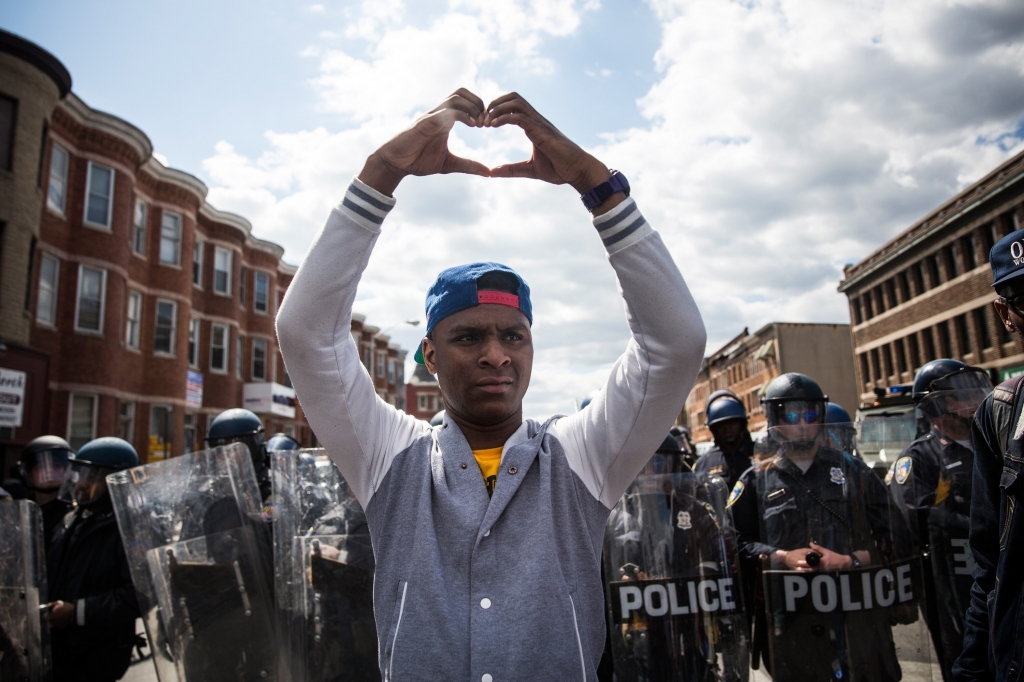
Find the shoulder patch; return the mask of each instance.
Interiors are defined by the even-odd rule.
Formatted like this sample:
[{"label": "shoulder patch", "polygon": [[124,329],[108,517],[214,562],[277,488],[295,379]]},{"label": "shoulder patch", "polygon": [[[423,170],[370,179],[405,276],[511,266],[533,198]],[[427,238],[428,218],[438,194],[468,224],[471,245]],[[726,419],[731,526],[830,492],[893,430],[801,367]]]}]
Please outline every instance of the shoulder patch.
[{"label": "shoulder patch", "polygon": [[733,506],[741,496],[745,488],[744,482],[738,480],[731,492],[727,504],[727,508]]},{"label": "shoulder patch", "polygon": [[711,475],[722,475],[724,471],[724,466],[715,466],[710,468],[708,474]]},{"label": "shoulder patch", "polygon": [[891,486],[895,473],[896,462],[893,462],[888,469],[884,479],[884,484],[887,486]]},{"label": "shoulder patch", "polygon": [[715,523],[716,527],[720,527],[718,516],[713,506],[707,502],[703,502],[703,506],[708,513],[713,522]]},{"label": "shoulder patch", "polygon": [[910,477],[913,465],[913,459],[909,456],[903,456],[897,460],[894,466],[894,478],[897,483],[901,485],[905,484]]}]

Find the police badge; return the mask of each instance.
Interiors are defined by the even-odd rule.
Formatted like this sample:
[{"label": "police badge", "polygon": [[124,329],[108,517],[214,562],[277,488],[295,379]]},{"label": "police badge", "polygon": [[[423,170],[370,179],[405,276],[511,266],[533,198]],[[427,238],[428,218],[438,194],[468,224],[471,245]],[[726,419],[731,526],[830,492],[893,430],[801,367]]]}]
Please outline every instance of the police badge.
[{"label": "police badge", "polygon": [[830,470],[831,480],[833,483],[843,485],[846,481],[845,474],[841,468],[836,467],[832,467]]},{"label": "police badge", "polygon": [[742,494],[745,487],[742,481],[737,481],[732,490],[730,494],[729,498],[727,502],[727,508],[733,506],[738,500]]},{"label": "police badge", "polygon": [[692,524],[691,517],[690,513],[685,511],[679,511],[677,515],[677,527],[684,530],[688,530],[692,528]]},{"label": "police badge", "polygon": [[910,456],[905,456],[898,459],[895,464],[894,471],[894,477],[897,483],[901,485],[905,484],[912,472],[913,461]]}]

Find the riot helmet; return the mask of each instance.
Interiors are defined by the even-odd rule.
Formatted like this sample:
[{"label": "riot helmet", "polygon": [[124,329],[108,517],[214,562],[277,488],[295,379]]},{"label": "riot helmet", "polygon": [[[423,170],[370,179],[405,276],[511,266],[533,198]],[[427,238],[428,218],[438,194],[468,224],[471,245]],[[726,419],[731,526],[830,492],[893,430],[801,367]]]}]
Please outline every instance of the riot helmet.
[{"label": "riot helmet", "polygon": [[761,399],[770,433],[775,440],[788,445],[798,450],[808,450],[815,444],[825,419],[828,399],[818,384],[808,376],[798,373],[785,373],[770,382]]},{"label": "riot helmet", "polygon": [[670,432],[659,446],[641,473],[645,475],[652,475],[682,473],[691,471],[691,467],[685,461],[685,453],[674,436]]},{"label": "riot helmet", "polygon": [[829,401],[826,406],[826,414],[825,418],[826,430],[830,441],[830,445],[849,454],[854,454],[856,430],[848,412],[840,405]]},{"label": "riot helmet", "polygon": [[232,408],[221,413],[211,422],[205,440],[209,448],[221,446],[236,442],[244,443],[248,448],[252,459],[257,470],[267,465],[267,451],[264,427],[259,418],[251,411],[241,408]]},{"label": "riot helmet", "polygon": [[22,451],[18,465],[19,474],[23,483],[29,490],[44,492],[57,492],[63,483],[70,459],[74,452],[64,439],[53,435],[45,435],[37,438],[28,443]]},{"label": "riot helmet", "polygon": [[89,506],[106,499],[107,494],[106,475],[133,467],[140,465],[138,456],[133,446],[125,440],[114,437],[103,437],[87,442],[69,461],[69,466],[58,497],[77,506]]},{"label": "riot helmet", "polygon": [[266,443],[266,448],[268,452],[298,450],[302,448],[296,439],[284,433],[276,433],[269,438]]},{"label": "riot helmet", "polygon": [[712,432],[716,443],[722,450],[729,452],[736,451],[749,436],[746,426],[749,419],[745,408],[739,397],[729,390],[720,390],[711,394],[705,404],[705,416],[707,425]]},{"label": "riot helmet", "polygon": [[445,410],[441,410],[432,417],[429,422],[431,426],[439,426],[443,424],[445,415]]},{"label": "riot helmet", "polygon": [[940,430],[957,440],[969,438],[969,428],[977,408],[993,389],[987,373],[983,370],[953,359],[938,359],[925,364],[917,373],[914,380],[912,396],[919,410]]}]

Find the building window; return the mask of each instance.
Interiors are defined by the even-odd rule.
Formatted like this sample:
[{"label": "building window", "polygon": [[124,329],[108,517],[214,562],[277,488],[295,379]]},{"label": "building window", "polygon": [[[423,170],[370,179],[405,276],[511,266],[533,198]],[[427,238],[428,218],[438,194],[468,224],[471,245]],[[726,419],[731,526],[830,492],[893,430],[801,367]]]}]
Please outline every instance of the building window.
[{"label": "building window", "polygon": [[902,299],[902,303],[908,301],[912,298],[907,270],[897,274],[897,282]]},{"label": "building window", "polygon": [[940,345],[939,349],[943,358],[953,358],[951,339],[948,321],[943,321],[937,325]]},{"label": "building window", "polygon": [[69,153],[55,143],[52,148],[47,197],[47,205],[64,216],[66,205],[67,185],[69,166]]},{"label": "building window", "polygon": [[161,264],[180,265],[181,218],[178,214],[163,211],[161,218],[161,228],[160,251],[159,258]]},{"label": "building window", "polygon": [[110,227],[111,208],[113,196],[114,182],[114,169],[89,161],[88,166],[88,173],[86,195],[86,207],[84,219],[86,223],[106,228]]},{"label": "building window", "polygon": [[17,100],[4,96],[0,96],[0,168],[7,170],[12,170],[13,149],[16,124]]},{"label": "building window", "polygon": [[36,320],[40,323],[52,326],[56,325],[56,316],[57,294],[60,266],[60,261],[48,253],[43,253],[41,257],[38,290]]},{"label": "building window", "polygon": [[135,291],[129,291],[127,302],[126,327],[125,332],[125,342],[127,347],[133,349],[139,349],[140,345],[140,328],[142,304],[142,294]]},{"label": "building window", "polygon": [[887,300],[887,304],[886,307],[890,309],[896,307],[899,303],[896,293],[896,287],[893,277],[884,282],[883,288],[884,288]]},{"label": "building window", "polygon": [[254,338],[252,347],[253,351],[252,366],[252,380],[257,381],[265,381],[267,374],[266,359],[267,361],[267,343],[266,339]]},{"label": "building window", "polygon": [[259,313],[267,313],[269,301],[269,275],[263,272],[256,272],[255,276],[254,299],[254,310]]},{"label": "building window", "polygon": [[160,447],[162,451],[162,455],[158,454],[158,457],[165,458],[170,455],[173,436],[173,407],[164,405],[152,405],[150,409],[150,435],[151,441],[155,438],[156,442]]},{"label": "building window", "polygon": [[215,253],[214,274],[214,292],[230,296],[230,282],[232,263],[232,254],[230,250],[219,247],[216,247]]},{"label": "building window", "polygon": [[370,346],[364,346],[363,353],[363,363],[368,373],[372,376],[372,352]]},{"label": "building window", "polygon": [[175,347],[176,315],[177,304],[171,301],[157,300],[156,305],[156,314],[154,348],[154,352],[164,354],[173,355]]},{"label": "building window", "polygon": [[118,437],[130,443],[134,442],[135,420],[135,402],[122,401],[119,405]]},{"label": "building window", "polygon": [[924,272],[922,264],[918,262],[911,267],[911,271],[916,291],[916,295],[922,295],[926,290],[924,279]]},{"label": "building window", "polygon": [[210,366],[211,372],[222,373],[226,373],[228,365],[227,348],[229,336],[228,326],[221,324],[213,324],[211,327],[211,345]]},{"label": "building window", "polygon": [[386,352],[379,351],[377,352],[376,373],[378,378],[385,378],[386,362]]},{"label": "building window", "polygon": [[915,372],[922,364],[920,361],[920,355],[917,334],[910,334],[907,338],[909,348],[911,365],[911,370]]},{"label": "building window", "polygon": [[193,264],[192,281],[195,286],[202,288],[202,273],[204,257],[204,242],[197,238],[194,243],[193,256]]},{"label": "building window", "polygon": [[427,409],[427,396],[422,394],[418,395],[418,409],[422,411]]},{"label": "building window", "polygon": [[897,372],[898,376],[902,377],[902,374],[907,371],[906,358],[905,352],[902,340],[898,340],[893,343],[895,351]]},{"label": "building window", "polygon": [[982,349],[987,349],[992,347],[992,338],[989,330],[988,319],[988,314],[991,309],[987,306],[973,310],[975,324]]},{"label": "building window", "polygon": [[396,363],[393,359],[389,359],[387,363],[388,382],[393,384],[396,380]]},{"label": "building window", "polygon": [[184,417],[183,442],[183,452],[186,454],[194,452],[196,448],[197,415],[194,413],[186,413]]},{"label": "building window", "polygon": [[954,320],[958,341],[960,348],[960,355],[962,356],[972,352],[972,346],[969,331],[967,318],[966,314],[960,314]]},{"label": "building window", "polygon": [[947,272],[947,280],[950,280],[960,275],[960,269],[959,265],[957,244],[954,242],[943,248],[943,257],[945,261]]},{"label": "building window", "polygon": [[69,400],[69,409],[68,442],[73,450],[77,450],[87,443],[95,438],[95,428],[98,399],[96,395],[71,393]]},{"label": "building window", "polygon": [[188,365],[197,369],[199,362],[198,349],[199,349],[201,329],[201,320],[197,317],[190,317],[188,341]]},{"label": "building window", "polygon": [[939,253],[935,253],[925,258],[928,269],[930,282],[930,288],[934,288],[941,284],[941,276],[939,260]]},{"label": "building window", "polygon": [[924,349],[925,357],[921,359],[926,363],[938,358],[936,351],[932,331],[930,328],[922,331],[922,335],[924,344]]},{"label": "building window", "polygon": [[861,297],[863,311],[866,320],[872,319],[874,315],[874,308],[870,293],[869,291]]},{"label": "building window", "polygon": [[894,374],[891,348],[888,343],[881,348],[884,368],[883,380],[886,380]]},{"label": "building window", "polygon": [[860,354],[861,374],[863,383],[870,384],[871,380],[870,367],[867,353]]},{"label": "building window", "polygon": [[397,365],[397,383],[401,384],[404,383],[404,363],[398,362]]},{"label": "building window", "polygon": [[974,269],[978,266],[977,257],[974,241],[972,235],[967,235],[960,240],[961,249],[963,253],[966,271],[970,271]]},{"label": "building window", "polygon": [[880,360],[879,349],[875,348],[870,351],[872,368],[873,368],[872,375],[872,382],[876,381],[880,379],[882,374],[882,370]]},{"label": "building window", "polygon": [[243,377],[244,357],[244,336],[238,332],[236,342],[236,365],[235,363],[236,376],[240,381]]},{"label": "building window", "polygon": [[81,265],[79,269],[79,276],[77,306],[75,320],[75,331],[102,334],[103,326],[105,296],[106,270]]},{"label": "building window", "polygon": [[245,298],[246,289],[247,269],[245,266],[240,266],[239,283],[239,302],[240,306],[244,307],[246,303]]},{"label": "building window", "polygon": [[862,324],[863,320],[861,309],[860,300],[858,296],[850,299],[851,315],[856,325]]},{"label": "building window", "polygon": [[143,257],[146,255],[146,234],[148,210],[148,205],[142,200],[136,199],[134,208],[132,246],[133,252]]}]

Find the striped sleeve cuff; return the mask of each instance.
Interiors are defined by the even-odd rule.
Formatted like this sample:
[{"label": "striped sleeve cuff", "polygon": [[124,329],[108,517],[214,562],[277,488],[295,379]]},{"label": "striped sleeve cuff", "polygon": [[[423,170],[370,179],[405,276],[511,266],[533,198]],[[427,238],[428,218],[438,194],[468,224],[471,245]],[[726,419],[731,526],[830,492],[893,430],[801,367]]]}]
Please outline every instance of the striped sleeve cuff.
[{"label": "striped sleeve cuff", "polygon": [[86,603],[84,597],[77,600],[75,609],[76,613],[76,624],[81,627],[81,626],[85,626],[85,619]]},{"label": "striped sleeve cuff", "polygon": [[396,198],[386,196],[362,182],[358,178],[354,178],[337,210],[367,229],[376,232],[380,230],[380,225],[396,203]]},{"label": "striped sleeve cuff", "polygon": [[639,241],[653,231],[640,212],[633,198],[628,198],[610,211],[595,218],[594,224],[609,255],[621,250]]}]

